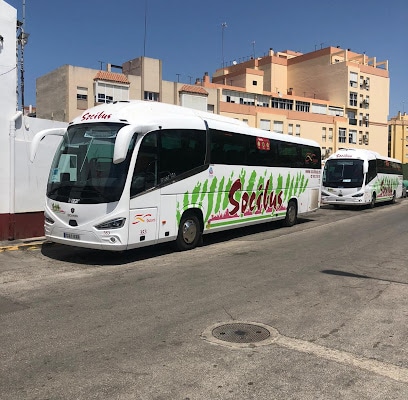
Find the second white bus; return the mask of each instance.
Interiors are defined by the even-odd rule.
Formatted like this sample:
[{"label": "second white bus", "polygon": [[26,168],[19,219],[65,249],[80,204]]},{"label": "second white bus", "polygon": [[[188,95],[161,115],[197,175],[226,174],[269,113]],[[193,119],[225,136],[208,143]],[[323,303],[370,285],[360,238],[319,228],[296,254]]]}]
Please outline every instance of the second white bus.
[{"label": "second white bus", "polygon": [[401,162],[396,159],[382,156],[375,152],[369,150],[357,149],[340,149],[326,160],[323,171],[322,186],[322,203],[332,205],[338,207],[342,205],[350,205],[374,207],[377,202],[395,202],[402,194],[402,182],[403,178]]},{"label": "second white bus", "polygon": [[296,223],[297,215],[317,210],[320,205],[321,154],[319,145],[313,141],[251,128],[241,121],[191,109],[154,102],[129,101],[100,105],[86,111],[69,125],[68,130],[50,130],[37,133],[32,142],[32,159],[41,140],[47,135],[54,134],[63,135],[63,140],[55,155],[47,185],[45,211],[45,236],[50,241],[83,247],[112,250],[124,250],[174,240],[180,250],[192,249],[200,243],[202,234],[280,219],[290,226]]}]

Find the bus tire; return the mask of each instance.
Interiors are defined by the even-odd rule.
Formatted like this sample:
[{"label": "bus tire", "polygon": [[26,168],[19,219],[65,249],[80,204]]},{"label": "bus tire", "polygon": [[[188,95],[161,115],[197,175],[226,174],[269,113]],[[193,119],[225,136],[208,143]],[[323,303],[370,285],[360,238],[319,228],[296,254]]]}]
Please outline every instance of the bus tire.
[{"label": "bus tire", "polygon": [[178,250],[183,251],[190,250],[194,248],[201,243],[202,237],[201,225],[199,219],[193,212],[184,213],[181,219],[179,227],[178,234],[176,241],[176,246]]},{"label": "bus tire", "polygon": [[396,195],[396,191],[393,192],[393,196],[391,202],[393,204],[397,203],[396,202],[396,198],[397,196]]},{"label": "bus tire", "polygon": [[369,205],[370,208],[374,208],[375,206],[376,199],[376,195],[374,192],[372,195],[371,201]]},{"label": "bus tire", "polygon": [[288,205],[285,218],[283,224],[286,227],[290,227],[296,224],[297,220],[297,206],[295,201],[294,200],[290,200],[288,204]]}]

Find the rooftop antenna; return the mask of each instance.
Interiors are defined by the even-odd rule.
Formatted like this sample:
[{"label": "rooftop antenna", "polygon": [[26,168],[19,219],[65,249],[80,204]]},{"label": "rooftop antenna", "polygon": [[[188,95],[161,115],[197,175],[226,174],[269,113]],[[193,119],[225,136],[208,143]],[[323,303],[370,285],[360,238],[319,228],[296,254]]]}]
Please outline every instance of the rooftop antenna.
[{"label": "rooftop antenna", "polygon": [[222,30],[222,65],[223,69],[225,65],[224,54],[224,31],[226,27],[227,29],[227,24],[228,23],[224,22],[221,24]]},{"label": "rooftop antenna", "polygon": [[144,44],[143,55],[145,58],[146,52],[146,45],[147,27],[147,0],[145,0],[145,7],[144,24]]},{"label": "rooftop antenna", "polygon": [[253,57],[255,60],[255,41],[251,41],[253,42],[250,44],[252,44],[253,52]]}]

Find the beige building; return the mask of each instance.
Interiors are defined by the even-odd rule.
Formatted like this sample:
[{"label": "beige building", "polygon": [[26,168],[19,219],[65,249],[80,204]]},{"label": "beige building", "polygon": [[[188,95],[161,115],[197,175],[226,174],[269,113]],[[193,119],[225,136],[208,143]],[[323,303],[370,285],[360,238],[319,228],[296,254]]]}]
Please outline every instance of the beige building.
[{"label": "beige building", "polygon": [[82,113],[86,109],[102,103],[133,99],[156,101],[190,107],[218,113],[217,89],[205,89],[199,86],[162,80],[162,61],[145,57],[141,57],[125,63],[121,66],[108,64],[105,71],[79,67],[70,65],[65,65],[37,79],[36,84],[36,105],[37,117],[69,122]]},{"label": "beige building", "polygon": [[390,119],[388,127],[389,143],[389,148],[388,155],[397,159],[401,160],[403,164],[408,163],[408,116],[406,112],[403,113],[399,112],[397,116]]},{"label": "beige building", "polygon": [[216,71],[212,78],[206,73],[202,80],[197,79],[194,86],[162,80],[162,64],[160,60],[142,57],[126,62],[121,66],[107,65],[107,72],[66,65],[37,79],[37,117],[70,121],[85,109],[100,103],[119,100],[138,99],[157,101],[200,109],[244,120],[251,126],[316,140],[321,145],[323,158],[340,148],[349,147],[371,149],[384,155],[388,154],[388,127],[387,120],[389,100],[389,77],[387,61],[377,62],[376,58],[333,47],[326,48],[305,54],[290,51],[276,52],[270,49],[267,55],[239,63],[234,62]]},{"label": "beige building", "polygon": [[331,47],[305,54],[289,51],[275,52],[271,49],[268,55],[219,69],[215,73],[211,83],[203,83],[204,88],[222,87],[220,106],[220,113],[248,121],[250,125],[263,129],[275,130],[284,134],[295,135],[313,139],[320,143],[324,157],[343,147],[367,148],[386,155],[388,151],[387,120],[389,99],[389,78],[387,61],[377,62],[375,58],[368,58],[366,55]]}]

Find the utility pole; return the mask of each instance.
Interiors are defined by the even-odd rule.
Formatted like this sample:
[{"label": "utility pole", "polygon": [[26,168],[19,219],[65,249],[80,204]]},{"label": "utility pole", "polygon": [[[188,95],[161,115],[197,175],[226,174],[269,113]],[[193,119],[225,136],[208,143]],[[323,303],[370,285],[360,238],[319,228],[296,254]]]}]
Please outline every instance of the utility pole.
[{"label": "utility pole", "polygon": [[25,0],[23,0],[22,17],[22,22],[17,20],[17,34],[18,32],[17,42],[19,46],[19,55],[20,61],[19,59],[20,69],[20,87],[21,105],[21,109],[24,115],[24,106],[25,108],[24,96],[24,48],[28,41],[29,34],[24,32],[25,18]]}]

